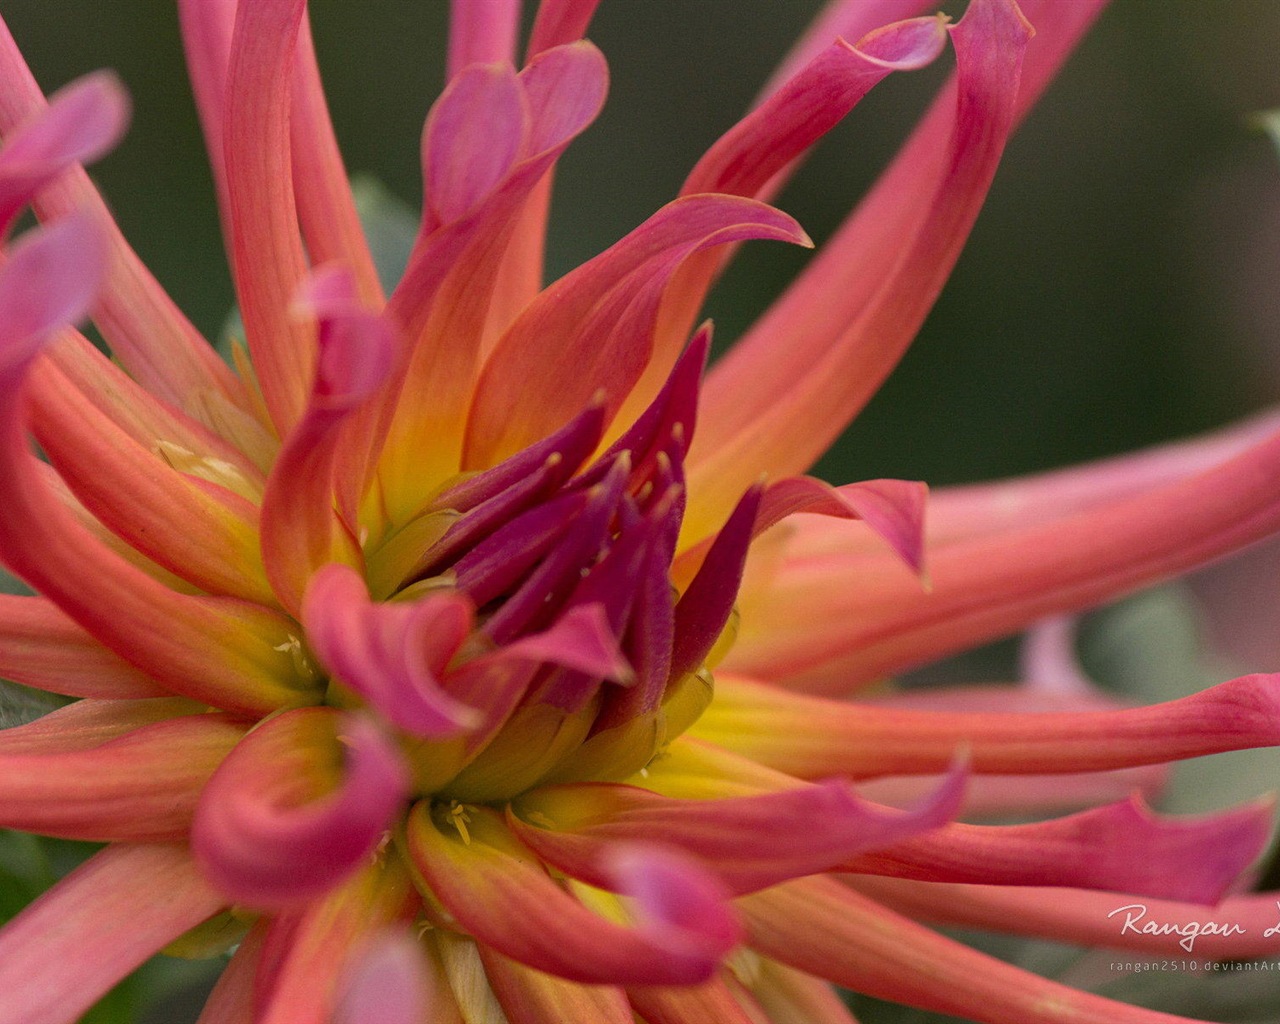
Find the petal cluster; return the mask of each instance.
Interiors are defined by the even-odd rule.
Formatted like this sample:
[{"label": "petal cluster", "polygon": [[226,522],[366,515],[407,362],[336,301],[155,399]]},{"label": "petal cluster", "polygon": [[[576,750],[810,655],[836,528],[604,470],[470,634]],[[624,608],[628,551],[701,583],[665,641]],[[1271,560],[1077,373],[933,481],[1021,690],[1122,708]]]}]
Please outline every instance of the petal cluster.
[{"label": "petal cluster", "polygon": [[[1238,889],[1270,836],[1268,801],[1187,819],[1149,808],[1169,760],[1280,743],[1280,676],[1249,675],[1168,704],[1131,709],[1091,688],[1042,629],[1032,673],[1066,680],[870,698],[860,688],[889,674],[1187,570],[1280,530],[1280,436],[1273,416],[1198,442],[1046,477],[940,493],[926,522],[924,484],[883,479],[837,486],[803,475],[891,372],[937,297],[978,215],[1009,136],[1102,6],[1097,0],[975,0],[954,26],[913,0],[834,0],[750,112],[709,148],[670,203],[598,256],[544,287],[542,253],[556,161],[601,111],[609,80],[604,55],[585,39],[595,2],[542,0],[520,63],[516,0],[454,0],[446,86],[426,116],[420,145],[425,204],[404,277],[384,289],[362,231],[325,106],[304,0],[179,0],[183,35],[245,333],[225,363],[173,305],[124,240],[82,167],[120,141],[129,105],[113,76],[92,74],[46,100],[0,25],[0,561],[34,593],[0,596],[0,676],[70,699],[46,717],[0,732],[0,827],[107,845],[0,930],[0,1024],[67,1024],[157,950],[230,957],[200,1021],[281,1024],[442,1021],[849,1024],[833,983],[918,1007],[1008,1024],[1174,1020],[1052,983],[965,947],[917,921],[977,925],[1157,952],[1149,934],[1102,933],[1098,899],[1140,898],[1175,922],[1217,902],[1250,927],[1214,939],[1216,957],[1273,954],[1280,939],[1259,937],[1272,897]],[[769,203],[809,149],[880,82],[938,60],[951,43],[957,67],[897,160],[816,258],[729,354],[707,369],[711,324],[696,326],[703,298],[738,244],[752,239],[813,246],[797,222]],[[961,821],[993,810],[1033,819],[1013,826]],[[41,225],[10,242],[14,219],[30,206]],[[108,359],[76,327],[90,318],[113,353]]]}]

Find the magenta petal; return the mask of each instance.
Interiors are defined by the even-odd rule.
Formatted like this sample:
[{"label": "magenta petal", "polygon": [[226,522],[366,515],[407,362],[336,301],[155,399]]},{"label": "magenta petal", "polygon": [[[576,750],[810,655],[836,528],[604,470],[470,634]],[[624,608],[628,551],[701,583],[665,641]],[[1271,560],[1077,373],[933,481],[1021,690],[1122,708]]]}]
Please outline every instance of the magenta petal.
[{"label": "magenta petal", "polygon": [[729,519],[716,537],[696,575],[677,603],[675,613],[671,674],[673,678],[695,671],[712,648],[728,620],[736,598],[752,530],[761,499],[761,489],[753,486],[741,499]]},{"label": "magenta petal", "polygon": [[765,490],[754,529],[756,536],[790,515],[804,512],[842,518],[860,519],[885,540],[910,568],[917,573],[923,572],[925,507],[928,489],[923,483],[890,479],[866,481],[837,488],[813,477],[792,477],[773,483]]},{"label": "magenta petal", "polygon": [[130,114],[129,98],[118,78],[111,72],[99,72],[76,80],[50,97],[48,109],[8,136],[0,156],[0,231],[5,230],[19,210],[56,176],[73,165],[92,161],[110,150],[125,132]]},{"label": "magenta petal", "polygon": [[504,179],[522,153],[528,122],[528,111],[514,70],[508,65],[478,65],[460,71],[432,109],[425,126],[423,138],[423,162],[426,201],[432,226],[454,222],[479,205]]},{"label": "magenta petal", "polygon": [[[233,750],[203,790],[192,828],[192,849],[205,875],[233,901],[257,907],[281,907],[304,901],[326,891],[358,868],[380,843],[409,791],[409,777],[396,749],[371,722],[356,715],[341,716],[328,707],[290,710],[261,724]],[[338,750],[344,750],[346,763],[336,787],[317,794],[317,786]]]},{"label": "magenta petal", "polygon": [[80,213],[67,216],[41,229],[28,233],[6,253],[7,259],[0,273],[0,369],[6,386],[13,388],[16,378],[54,332],[86,316],[104,279],[107,256],[104,234],[91,215]]},{"label": "magenta petal", "polygon": [[572,529],[555,545],[514,592],[507,597],[484,626],[484,631],[498,643],[504,643],[531,629],[541,628],[582,580],[582,575],[593,567],[606,549],[610,529],[629,478],[631,460],[621,457],[602,481],[585,492],[587,500],[581,512],[574,520]]},{"label": "magenta petal", "polygon": [[609,448],[593,468],[582,476],[582,480],[593,482],[604,474],[612,458],[624,452],[631,452],[637,474],[675,439],[681,450],[686,451],[696,429],[697,406],[701,377],[706,364],[711,342],[712,329],[709,322],[699,329],[677,361],[662,389],[640,416]]},{"label": "magenta petal", "polygon": [[562,428],[541,441],[524,449],[491,469],[476,474],[449,488],[436,498],[433,505],[437,508],[466,512],[512,489],[552,461],[557,470],[552,486],[557,486],[569,477],[599,445],[604,426],[604,409],[602,403],[592,402]]},{"label": "magenta petal", "polygon": [[611,628],[603,606],[592,603],[573,607],[560,616],[551,628],[542,633],[523,638],[501,649],[501,656],[534,660],[572,669],[592,676],[625,684],[634,680],[634,672],[621,653],[616,636]]}]

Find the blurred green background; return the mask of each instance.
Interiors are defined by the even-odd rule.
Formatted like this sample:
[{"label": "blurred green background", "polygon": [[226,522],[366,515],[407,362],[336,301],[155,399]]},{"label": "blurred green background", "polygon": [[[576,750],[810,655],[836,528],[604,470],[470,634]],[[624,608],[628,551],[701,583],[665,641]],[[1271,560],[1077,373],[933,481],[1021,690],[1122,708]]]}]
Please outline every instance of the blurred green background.
[{"label": "blurred green background", "polygon": [[[1280,164],[1265,137],[1247,126],[1249,113],[1280,104],[1280,4],[1270,0],[1133,0],[1110,9],[1010,146],[986,208],[942,300],[904,363],[820,470],[829,480],[898,475],[942,484],[1037,470],[1210,428],[1280,397]],[[697,157],[742,113],[770,70],[820,5],[819,0],[605,0],[590,35],[610,60],[614,83],[606,113],[563,160],[553,218],[550,270],[561,273],[607,246],[672,197]],[[171,0],[0,0],[0,9],[46,90],[97,67],[116,67],[135,98],[135,122],[123,146],[94,169],[129,239],[199,327],[216,337],[233,302]],[[442,81],[445,0],[316,0],[311,14],[337,128],[352,173],[371,175],[415,208],[421,199],[416,150],[422,120]],[[832,134],[779,200],[821,244],[895,150],[949,65],[887,80]],[[1115,671],[1149,699],[1205,684],[1183,603],[1161,596],[1129,610],[1109,642],[1127,661]],[[748,245],[709,303],[722,342],[736,337],[804,262],[805,254],[776,245]],[[1188,993],[1160,975],[1153,1005],[1233,1019],[1267,1020],[1265,1005],[1231,981],[1238,1008],[1203,978]],[[183,984],[189,976],[165,973],[124,992],[99,1012],[101,1022],[125,1019],[158,988]],[[1062,970],[1040,946],[1005,950],[1042,971]],[[173,1001],[151,1011],[149,1022],[177,1024],[190,1012]],[[1253,560],[1262,595],[1274,595],[1275,562]],[[864,1006],[866,1021],[924,1019]],[[1219,803],[1236,792],[1221,782],[1197,786]],[[1118,979],[1102,979],[1109,995],[1134,998]]]}]

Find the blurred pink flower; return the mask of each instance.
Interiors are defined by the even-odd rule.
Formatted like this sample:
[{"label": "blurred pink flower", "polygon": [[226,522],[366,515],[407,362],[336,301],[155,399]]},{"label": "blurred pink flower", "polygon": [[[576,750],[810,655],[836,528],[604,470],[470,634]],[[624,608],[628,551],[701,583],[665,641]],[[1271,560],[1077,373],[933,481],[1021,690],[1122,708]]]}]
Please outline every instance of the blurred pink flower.
[{"label": "blurred pink flower", "polygon": [[[0,221],[31,204],[45,224],[8,248],[0,274],[0,558],[38,594],[0,597],[0,676],[80,700],[0,735],[0,825],[108,845],[0,931],[0,1023],[68,1023],[155,951],[208,956],[235,949],[201,1022],[444,1021],[848,1024],[832,984],[977,1020],[1016,1024],[1174,1020],[1049,982],[942,937],[916,918],[1155,952],[1166,937],[1116,929],[1104,890],[1140,897],[1161,922],[1189,922],[1232,891],[1268,840],[1270,805],[1168,820],[1115,792],[1156,785],[1166,761],[1280,741],[1276,677],[1248,676],[1158,707],[1127,709],[1079,684],[1046,639],[1036,685],[849,700],[881,677],[1188,570],[1280,529],[1280,438],[1273,419],[1103,465],[938,495],[926,543],[923,485],[886,479],[835,487],[801,475],[855,416],[906,349],[946,279],[988,190],[1006,140],[1100,9],[1090,0],[975,0],[954,27],[915,0],[836,0],[795,50],[758,106],[708,150],[673,201],[600,256],[543,288],[541,250],[555,161],[602,107],[608,73],[586,32],[592,0],[543,0],[522,70],[515,70],[516,0],[454,0],[448,85],[428,115],[421,145],[426,205],[406,274],[385,298],[351,199],[322,96],[302,0],[182,0],[182,25],[247,338],[228,367],[198,335],[128,248],[82,168],[123,134],[128,103],[110,75],[90,76],[45,102],[6,30],[0,38]],[[899,157],[818,257],[704,381],[710,326],[694,329],[701,301],[735,243],[756,238],[810,244],[793,219],[767,205],[807,149],[883,78],[932,62],[951,39],[958,68]],[[1200,954],[1231,958],[1274,952],[1272,894],[1231,896],[1213,912],[1244,930],[1203,937]],[[971,806],[1028,812],[1085,807],[1066,817],[1007,827],[956,823],[972,772]],[[862,780],[922,794],[905,812],[854,793]],[[89,314],[119,361],[109,361],[69,325]]]}]

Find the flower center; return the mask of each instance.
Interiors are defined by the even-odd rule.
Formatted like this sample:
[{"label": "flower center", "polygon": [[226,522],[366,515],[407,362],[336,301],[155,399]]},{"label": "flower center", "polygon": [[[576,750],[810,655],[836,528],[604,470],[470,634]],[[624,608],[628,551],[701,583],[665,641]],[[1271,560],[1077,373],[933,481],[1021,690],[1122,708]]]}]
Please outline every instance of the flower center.
[{"label": "flower center", "polygon": [[309,641],[330,673],[329,704],[370,706],[394,729],[412,774],[415,795],[433,798],[451,822],[466,824],[450,807],[508,801],[536,785],[583,780],[620,781],[643,769],[669,742],[694,723],[710,702],[713,683],[705,663],[731,641],[730,620],[751,519],[676,558],[684,510],[683,462],[690,411],[673,409],[671,384],[631,429],[597,459],[605,415],[595,404],[558,432],[490,469],[448,484],[421,512],[366,550],[369,594],[353,614],[349,582],[320,574],[303,607]]}]

